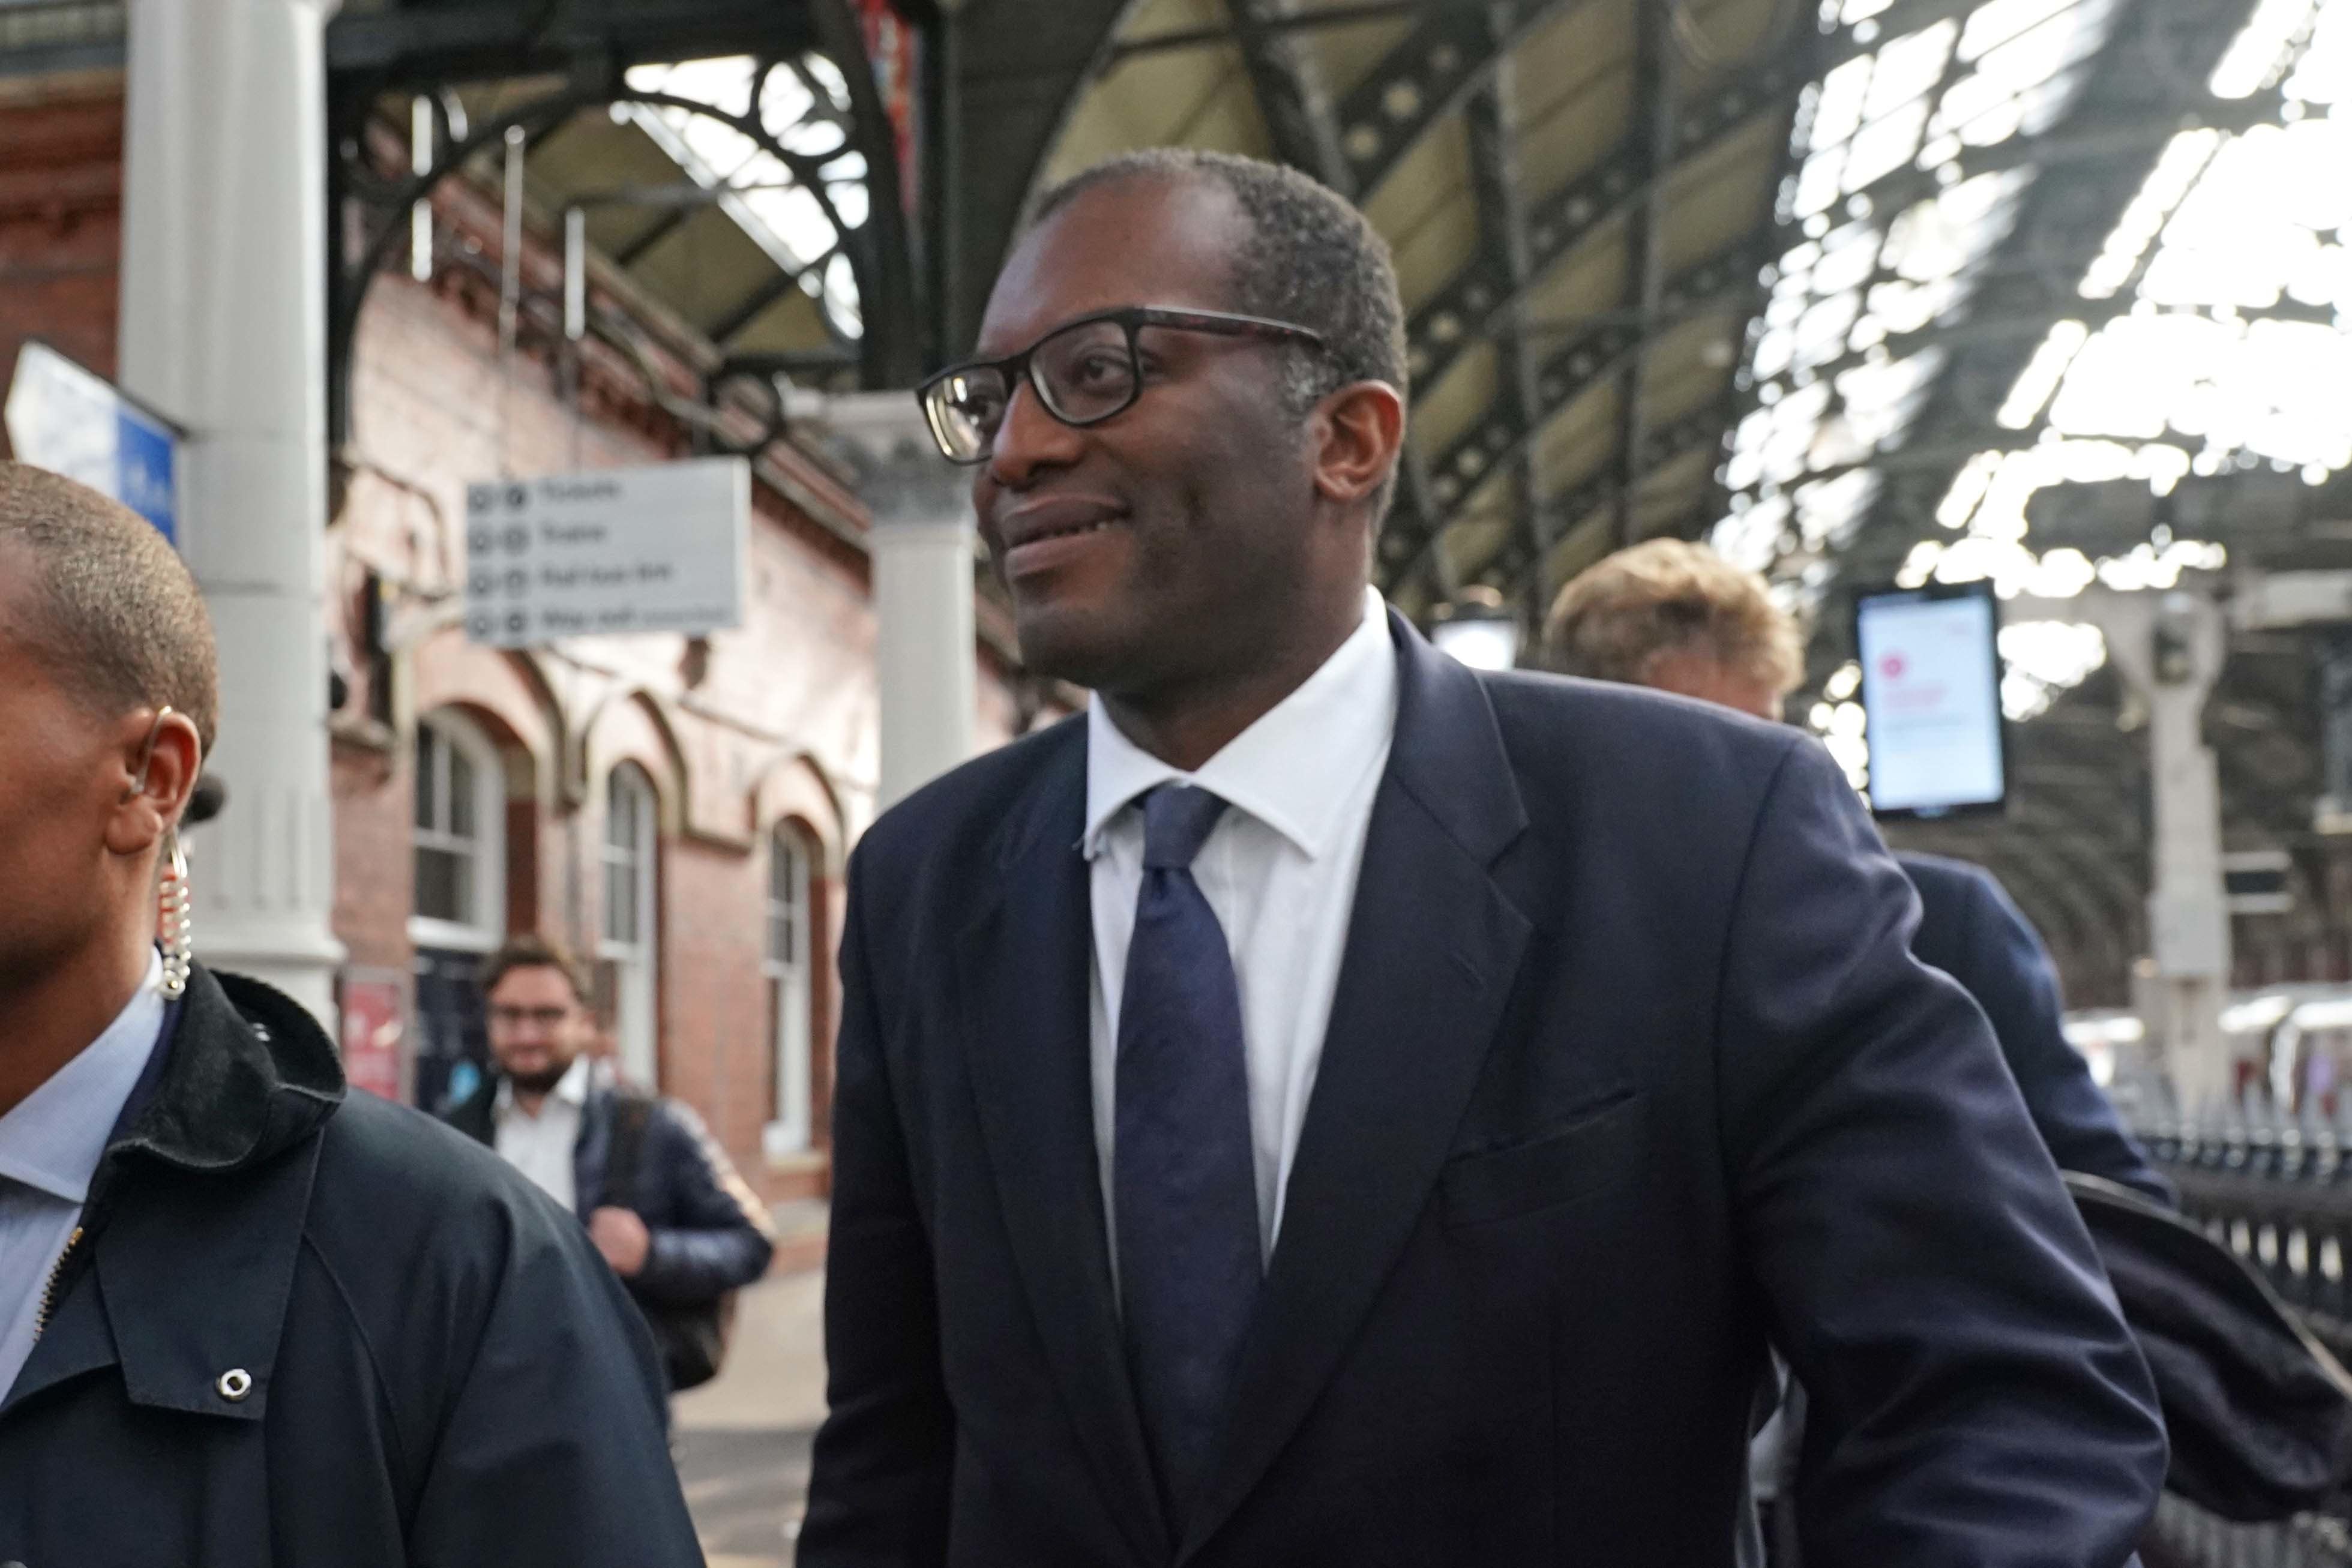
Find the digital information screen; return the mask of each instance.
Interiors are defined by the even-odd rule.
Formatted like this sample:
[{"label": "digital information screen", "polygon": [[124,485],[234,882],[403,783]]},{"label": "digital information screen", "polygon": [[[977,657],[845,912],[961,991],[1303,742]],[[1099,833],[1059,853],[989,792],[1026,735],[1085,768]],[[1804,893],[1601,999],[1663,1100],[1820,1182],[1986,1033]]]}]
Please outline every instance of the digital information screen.
[{"label": "digital information screen", "polygon": [[2000,808],[2006,793],[2006,763],[2000,694],[1999,611],[1989,583],[1867,594],[1858,600],[1857,637],[1870,757],[1870,793],[1874,810],[1884,815],[1933,816]]}]

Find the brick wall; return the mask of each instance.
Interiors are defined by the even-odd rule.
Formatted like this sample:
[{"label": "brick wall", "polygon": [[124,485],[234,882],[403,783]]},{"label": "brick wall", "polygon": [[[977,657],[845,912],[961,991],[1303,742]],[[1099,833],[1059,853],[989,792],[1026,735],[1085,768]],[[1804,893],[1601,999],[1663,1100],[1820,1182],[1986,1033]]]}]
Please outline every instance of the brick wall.
[{"label": "brick wall", "polygon": [[[583,413],[566,405],[552,360],[533,348],[508,379],[497,355],[494,298],[464,258],[496,242],[496,216],[477,193],[455,188],[436,198],[451,261],[428,285],[389,274],[373,288],[357,336],[350,444],[335,457],[336,515],[329,521],[329,617],[352,695],[332,726],[331,772],[336,834],[335,929],[360,969],[411,973],[416,724],[454,713],[494,751],[503,810],[490,814],[506,887],[496,925],[528,924],[590,950],[602,922],[604,777],[624,760],[642,766],[659,795],[657,1051],[661,1087],[698,1109],[756,1186],[773,1198],[823,1191],[823,1151],[771,1158],[761,1147],[774,1092],[770,987],[761,967],[772,834],[788,821],[814,849],[813,1092],[822,1145],[835,1012],[832,961],[844,857],[874,811],[877,720],[873,614],[853,498],[805,455],[779,454],[793,494],[832,509],[822,520],[771,484],[756,486],[748,623],[694,649],[677,637],[581,639],[560,649],[506,653],[467,644],[459,629],[465,486],[494,476],[667,460],[688,452],[686,434],[622,382],[591,378]],[[118,79],[17,91],[0,106],[0,370],[11,369],[21,340],[38,335],[104,373],[113,370],[121,107]],[[1009,735],[1015,708],[1000,666],[984,657],[978,717],[983,744]],[[365,635],[373,595],[382,645]]]},{"label": "brick wall", "polygon": [[119,253],[122,123],[119,80],[10,83],[0,96],[0,366],[12,371],[19,344],[35,336],[104,375],[113,373]]}]

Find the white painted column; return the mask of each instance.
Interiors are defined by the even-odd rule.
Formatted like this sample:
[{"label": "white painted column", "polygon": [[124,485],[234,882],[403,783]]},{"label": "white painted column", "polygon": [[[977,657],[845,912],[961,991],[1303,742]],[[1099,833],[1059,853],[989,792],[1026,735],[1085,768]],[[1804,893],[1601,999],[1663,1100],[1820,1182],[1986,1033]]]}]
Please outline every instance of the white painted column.
[{"label": "white painted column", "polygon": [[182,477],[182,547],[211,607],[221,651],[222,724],[210,767],[230,791],[222,817],[192,837],[198,958],[270,981],[331,1022],[333,973],[343,954],[331,929],[333,855],[330,817],[327,633],[324,612],[326,155],[323,30],[339,0],[142,0],[130,8],[119,364],[121,385],[190,432]]},{"label": "white painted column", "polygon": [[[2229,1094],[2233,1068],[2220,1022],[2231,971],[2231,939],[2222,860],[2222,826],[2217,758],[2202,738],[2202,713],[2227,653],[2223,617],[2212,599],[2201,593],[2086,593],[2081,606],[2104,631],[2113,662],[2147,706],[2154,819],[2150,894],[2147,906],[2158,1006],[2149,1022],[2181,1108],[2194,1113]],[[2170,659],[2160,658],[2157,644],[2160,626],[2174,644]]]},{"label": "white painted column", "polygon": [[879,688],[879,806],[885,809],[971,756],[973,746],[975,685],[972,527],[968,518],[886,518],[877,514],[873,541],[874,593],[878,624],[877,656]]},{"label": "white painted column", "polygon": [[887,392],[828,398],[822,417],[860,474],[859,490],[874,520],[871,540],[879,694],[879,808],[885,809],[972,755],[977,676],[973,595],[975,530],[969,496],[971,473],[942,459],[910,393]]}]

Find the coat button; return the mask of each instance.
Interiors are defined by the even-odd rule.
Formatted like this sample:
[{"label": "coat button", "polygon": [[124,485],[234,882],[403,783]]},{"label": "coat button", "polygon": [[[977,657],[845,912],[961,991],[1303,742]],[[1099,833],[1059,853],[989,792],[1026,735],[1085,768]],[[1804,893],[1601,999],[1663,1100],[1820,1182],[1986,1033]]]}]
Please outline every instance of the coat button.
[{"label": "coat button", "polygon": [[231,1403],[243,1402],[253,1389],[253,1380],[249,1373],[241,1368],[234,1368],[223,1373],[216,1381],[215,1387],[220,1397]]}]

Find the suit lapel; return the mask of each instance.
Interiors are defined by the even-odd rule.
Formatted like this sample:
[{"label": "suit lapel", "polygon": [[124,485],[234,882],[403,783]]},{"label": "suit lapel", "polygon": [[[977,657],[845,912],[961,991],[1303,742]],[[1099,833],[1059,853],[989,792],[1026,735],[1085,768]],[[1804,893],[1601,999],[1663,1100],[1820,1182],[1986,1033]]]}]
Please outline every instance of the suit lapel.
[{"label": "suit lapel", "polygon": [[1109,1506],[1145,1562],[1164,1562],[1171,1537],[1162,1513],[1128,1375],[1115,1304],[1094,1134],[1090,1066],[1091,927],[1088,867],[1077,846],[1083,824],[1084,749],[1079,745],[1046,772],[1026,820],[1014,822],[995,902],[960,934],[957,956],[971,1081],[1012,1247],[1055,1379]]},{"label": "suit lapel", "polygon": [[1510,992],[1531,927],[1490,881],[1487,868],[1527,823],[1489,702],[1475,675],[1429,646],[1392,614],[1401,676],[1396,738],[1373,810],[1325,1049],[1287,1189],[1283,1226],[1244,1357],[1225,1453],[1188,1526],[1179,1562],[1201,1550],[1272,1463],[1331,1375],[1420,1218],[1473,1091]]}]

